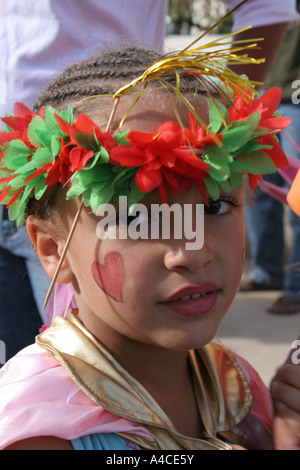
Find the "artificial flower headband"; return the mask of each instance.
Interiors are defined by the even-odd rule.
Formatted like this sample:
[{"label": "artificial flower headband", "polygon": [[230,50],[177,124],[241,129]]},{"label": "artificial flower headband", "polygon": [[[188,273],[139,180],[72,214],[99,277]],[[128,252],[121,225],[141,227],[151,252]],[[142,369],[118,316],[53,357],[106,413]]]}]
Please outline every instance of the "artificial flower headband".
[{"label": "artificial flower headband", "polygon": [[179,122],[166,122],[150,133],[135,131],[126,131],[113,136],[110,130],[104,132],[86,115],[80,114],[74,123],[71,106],[67,111],[59,112],[51,107],[42,108],[39,114],[32,113],[22,102],[15,105],[15,114],[1,119],[11,130],[0,132],[0,143],[2,151],[0,167],[0,203],[8,205],[10,218],[20,224],[24,223],[24,214],[29,198],[40,199],[46,191],[55,187],[58,183],[67,188],[67,199],[83,197],[84,202],[95,214],[98,207],[122,195],[127,195],[129,205],[136,203],[147,194],[157,188],[163,202],[166,202],[166,186],[175,193],[188,188],[196,182],[205,201],[206,191],[212,199],[218,199],[220,188],[230,193],[231,187],[241,188],[244,174],[248,174],[251,189],[255,187],[262,174],[270,173],[289,164],[275,135],[288,125],[291,120],[277,116],[276,111],[281,96],[280,89],[276,88],[268,91],[260,97],[248,100],[234,93],[234,99],[226,106],[209,98],[209,125],[204,127],[198,123],[191,112],[189,128],[182,128]]}]

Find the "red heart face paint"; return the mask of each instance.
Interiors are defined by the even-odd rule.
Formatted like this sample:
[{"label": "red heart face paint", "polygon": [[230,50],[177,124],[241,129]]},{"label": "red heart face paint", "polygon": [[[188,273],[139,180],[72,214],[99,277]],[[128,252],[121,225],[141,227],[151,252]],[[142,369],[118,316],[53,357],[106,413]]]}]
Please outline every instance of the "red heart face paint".
[{"label": "red heart face paint", "polygon": [[92,265],[92,274],[95,280],[98,285],[105,293],[109,295],[114,299],[119,302],[123,302],[123,297],[122,292],[125,275],[124,265],[122,257],[119,252],[110,252],[105,255],[104,261],[104,265],[97,261],[94,261]]}]

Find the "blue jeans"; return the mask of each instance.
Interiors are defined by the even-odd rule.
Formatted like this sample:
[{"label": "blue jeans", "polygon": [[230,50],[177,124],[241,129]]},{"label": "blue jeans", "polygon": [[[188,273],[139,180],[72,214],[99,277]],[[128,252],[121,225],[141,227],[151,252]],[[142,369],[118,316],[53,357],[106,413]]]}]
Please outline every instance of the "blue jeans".
[{"label": "blue jeans", "polygon": [[[300,299],[300,218],[291,211],[289,211],[289,222],[292,230],[293,240],[289,260],[284,267],[284,253],[285,249],[284,230],[284,223],[283,216],[284,212],[282,204],[266,194],[258,188],[254,196],[254,203],[245,209],[245,217],[248,236],[251,248],[252,260],[251,278],[260,283],[271,283],[279,289],[283,289],[284,294]],[[300,144],[300,107],[289,102],[285,102],[280,105],[280,109],[284,115],[293,119],[292,123],[286,128],[286,133],[298,144]],[[287,155],[289,155],[300,158],[299,153],[283,134],[280,137],[281,146]],[[282,187],[285,183],[278,173],[266,176],[265,179]]]},{"label": "blue jeans", "polygon": [[43,322],[45,324],[45,313],[42,313],[42,307],[50,282],[39,261],[28,237],[25,226],[16,229],[15,223],[3,218],[3,206],[0,206],[0,340],[5,342],[6,350],[6,361],[18,351],[28,345],[33,343],[35,336]]}]

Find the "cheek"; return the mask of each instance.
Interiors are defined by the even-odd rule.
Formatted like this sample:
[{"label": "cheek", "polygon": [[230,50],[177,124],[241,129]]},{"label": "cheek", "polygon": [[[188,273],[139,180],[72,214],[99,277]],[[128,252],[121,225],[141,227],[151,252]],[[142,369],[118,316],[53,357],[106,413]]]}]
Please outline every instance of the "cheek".
[{"label": "cheek", "polygon": [[92,264],[92,275],[97,284],[104,292],[115,300],[119,302],[123,302],[123,288],[125,277],[125,271],[123,259],[120,253],[116,251],[111,251],[106,254],[104,260],[103,264],[96,260]]},{"label": "cheek", "polygon": [[242,263],[244,267],[245,262],[246,252],[245,247],[243,247],[242,252]]},{"label": "cheek", "polygon": [[235,220],[233,218],[231,226],[222,232],[222,243],[219,245],[222,251],[227,265],[229,269],[239,277],[240,276],[244,266],[245,254],[245,233],[243,219],[237,216]]},{"label": "cheek", "polygon": [[235,265],[238,279],[239,282],[244,268],[245,258],[245,234],[243,229],[239,230],[241,231],[237,230],[236,233],[232,246],[233,246],[232,255],[232,260],[235,260],[234,265]]}]

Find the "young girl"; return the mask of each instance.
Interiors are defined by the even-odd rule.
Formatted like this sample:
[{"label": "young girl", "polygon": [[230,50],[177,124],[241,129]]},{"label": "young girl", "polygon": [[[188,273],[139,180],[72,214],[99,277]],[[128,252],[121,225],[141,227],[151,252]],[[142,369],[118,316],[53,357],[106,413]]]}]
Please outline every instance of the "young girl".
[{"label": "young girl", "polygon": [[[1,170],[2,202],[9,206],[10,216],[21,223],[27,218],[27,229],[36,251],[47,273],[60,284],[72,286],[71,304],[66,298],[62,309],[56,309],[52,325],[36,337],[36,344],[22,351],[4,366],[0,375],[0,445],[2,449],[232,449],[236,445],[249,449],[272,449],[272,405],[269,393],[258,376],[248,364],[213,339],[236,294],[243,269],[244,252],[243,175],[248,172],[251,187],[265,173],[286,165],[286,160],[277,143],[275,134],[288,123],[274,114],[278,101],[278,90],[272,90],[260,99],[252,98],[251,83],[234,75],[227,83],[225,71],[222,85],[208,78],[204,82],[196,69],[191,72],[190,63],[170,65],[170,58],[161,59],[147,50],[126,49],[103,54],[87,62],[71,66],[48,88],[35,107],[38,115],[17,103],[14,116],[3,118],[9,129],[1,134],[2,154]],[[297,415],[300,411],[288,398],[286,387],[299,399],[299,369],[292,372],[295,379],[285,378],[275,384],[277,397]],[[195,228],[205,231],[201,248],[193,249],[187,226],[188,221],[196,237]],[[172,225],[170,213],[175,206],[183,218]],[[151,209],[163,203],[162,210],[155,221]],[[165,219],[171,223],[167,237],[161,224]],[[128,204],[125,211],[119,199],[126,196]],[[151,238],[152,230],[158,223],[158,236]],[[163,70],[158,79],[152,79],[155,70]],[[61,316],[70,304],[77,306]],[[112,94],[117,104],[112,112]],[[183,230],[177,237],[178,225]]]}]

